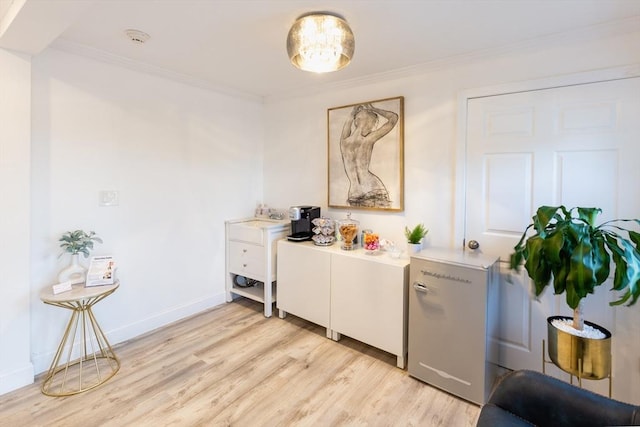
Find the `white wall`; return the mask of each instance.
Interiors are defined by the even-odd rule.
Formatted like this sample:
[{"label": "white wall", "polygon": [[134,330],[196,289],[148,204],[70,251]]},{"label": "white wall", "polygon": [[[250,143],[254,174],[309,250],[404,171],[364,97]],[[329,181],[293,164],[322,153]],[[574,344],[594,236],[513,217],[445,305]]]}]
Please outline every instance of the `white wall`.
[{"label": "white wall", "polygon": [[30,186],[30,87],[31,65],[28,57],[0,49],[0,303],[0,394],[33,382],[33,367],[30,356],[30,315],[29,311],[30,297],[29,264],[30,232],[29,228],[30,208],[29,190]]},{"label": "white wall", "polygon": [[382,236],[404,244],[403,226],[423,222],[430,230],[426,244],[438,246],[456,246],[462,242],[454,242],[455,188],[458,103],[458,96],[463,90],[636,63],[640,60],[640,37],[635,20],[635,32],[628,33],[627,28],[607,28],[607,33],[579,34],[561,39],[549,39],[545,44],[532,44],[498,54],[446,61],[396,78],[369,79],[327,88],[295,97],[272,100],[266,106],[267,131],[265,145],[264,200],[269,203],[282,206],[308,204],[321,205],[323,214],[337,219],[345,216],[347,210],[327,210],[327,129],[326,116],[328,108],[372,100],[398,96],[405,96],[405,211],[401,213],[376,213],[354,210],[352,217],[361,221],[362,226],[378,231]]},{"label": "white wall", "polygon": [[[94,255],[111,254],[117,259],[121,288],[94,308],[96,315],[112,344],[132,337],[172,321],[224,302],[224,220],[251,215],[261,195],[263,123],[261,103],[223,96],[208,91],[55,50],[48,49],[33,59],[32,160],[32,250],[31,269],[32,357],[37,373],[48,368],[69,313],[62,309],[45,305],[37,297],[41,289],[56,282],[57,273],[70,262],[68,255],[59,258],[58,239],[63,232],[76,229],[94,230],[105,242],[96,246]],[[100,190],[118,191],[119,207],[100,207],[98,203]]]}]

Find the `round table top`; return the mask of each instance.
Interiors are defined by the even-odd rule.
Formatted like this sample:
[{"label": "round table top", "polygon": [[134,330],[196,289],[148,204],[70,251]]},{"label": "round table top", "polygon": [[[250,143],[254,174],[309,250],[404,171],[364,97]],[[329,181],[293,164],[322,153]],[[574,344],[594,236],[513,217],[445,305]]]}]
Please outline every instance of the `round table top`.
[{"label": "round table top", "polygon": [[72,285],[72,290],[53,295],[52,287],[49,286],[42,290],[40,294],[40,299],[44,302],[50,302],[55,303],[79,301],[95,297],[115,291],[119,286],[119,282],[117,281],[112,285],[105,285],[85,287],[84,283]]}]

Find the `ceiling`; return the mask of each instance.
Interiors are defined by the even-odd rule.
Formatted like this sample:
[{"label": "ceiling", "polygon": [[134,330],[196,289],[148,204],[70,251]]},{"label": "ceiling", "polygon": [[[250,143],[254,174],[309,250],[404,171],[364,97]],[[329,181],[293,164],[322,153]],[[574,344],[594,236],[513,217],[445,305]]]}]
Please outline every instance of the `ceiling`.
[{"label": "ceiling", "polygon": [[[260,98],[295,92],[305,88],[381,75],[477,52],[489,52],[547,37],[585,29],[596,30],[607,23],[634,20],[640,17],[640,0],[344,0],[336,1],[288,0],[0,0],[0,46],[35,53],[49,46],[135,67],[224,91]],[[353,62],[344,69],[334,73],[316,74],[301,71],[290,65],[286,52],[286,37],[290,26],[298,16],[311,11],[330,11],[342,15],[350,24],[357,40]],[[124,33],[127,28],[147,32],[152,37],[144,45],[131,42]]]}]

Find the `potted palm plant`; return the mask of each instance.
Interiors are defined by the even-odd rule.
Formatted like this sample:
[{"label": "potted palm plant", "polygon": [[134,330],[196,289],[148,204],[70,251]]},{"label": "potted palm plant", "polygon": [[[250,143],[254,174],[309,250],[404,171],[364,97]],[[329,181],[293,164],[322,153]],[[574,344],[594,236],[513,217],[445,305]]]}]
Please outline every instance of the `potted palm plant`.
[{"label": "potted palm plant", "polygon": [[423,239],[427,234],[429,230],[425,228],[424,224],[421,223],[412,228],[405,226],[405,236],[407,240],[408,248],[409,252],[414,254],[418,252],[422,249],[422,245]]},{"label": "potted palm plant", "polygon": [[[596,226],[596,219],[602,209],[577,207],[568,209],[563,206],[543,206],[538,208],[531,224],[527,227],[510,258],[510,268],[518,270],[522,263],[534,284],[534,292],[537,297],[553,282],[554,294],[564,294],[568,306],[573,309],[572,330],[565,328],[559,332],[557,321],[568,320],[559,315],[548,318],[549,355],[553,362],[564,370],[580,377],[597,379],[609,376],[610,364],[610,332],[590,322],[586,322],[588,327],[599,330],[605,337],[597,342],[579,331],[585,330],[582,309],[582,300],[608,279],[613,268],[613,290],[621,292],[621,296],[609,305],[635,304],[640,296],[640,253],[637,248],[640,243],[640,233],[620,226],[626,222],[640,224],[639,219],[621,219],[608,221]],[[583,367],[592,365],[595,372],[585,372]],[[589,348],[605,354],[588,354]],[[565,347],[569,348],[569,356],[562,351]],[[532,228],[535,234],[527,236]]]}]

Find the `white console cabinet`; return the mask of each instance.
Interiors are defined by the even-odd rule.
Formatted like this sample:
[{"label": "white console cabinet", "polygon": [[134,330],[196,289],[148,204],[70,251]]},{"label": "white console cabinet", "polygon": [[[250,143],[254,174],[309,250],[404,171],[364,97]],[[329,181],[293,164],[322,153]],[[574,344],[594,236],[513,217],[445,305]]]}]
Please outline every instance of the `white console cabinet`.
[{"label": "white console cabinet", "polygon": [[[264,303],[264,314],[267,318],[272,316],[272,305],[276,298],[276,290],[275,286],[276,276],[276,242],[280,239],[285,238],[290,231],[290,221],[272,220],[260,218],[243,219],[226,221],[226,301],[230,303],[235,295],[241,296]],[[235,279],[239,276],[260,282],[253,286],[245,287],[238,286]]]},{"label": "white console cabinet", "polygon": [[317,246],[310,242],[292,242],[281,240],[278,244],[278,295],[277,306],[282,318],[288,312],[327,328],[327,336],[339,341],[342,334],[381,349],[397,356],[397,367],[404,368],[406,363],[407,343],[407,317],[409,259],[393,259],[385,253],[370,255],[363,250],[343,251],[338,244],[326,247]]}]

